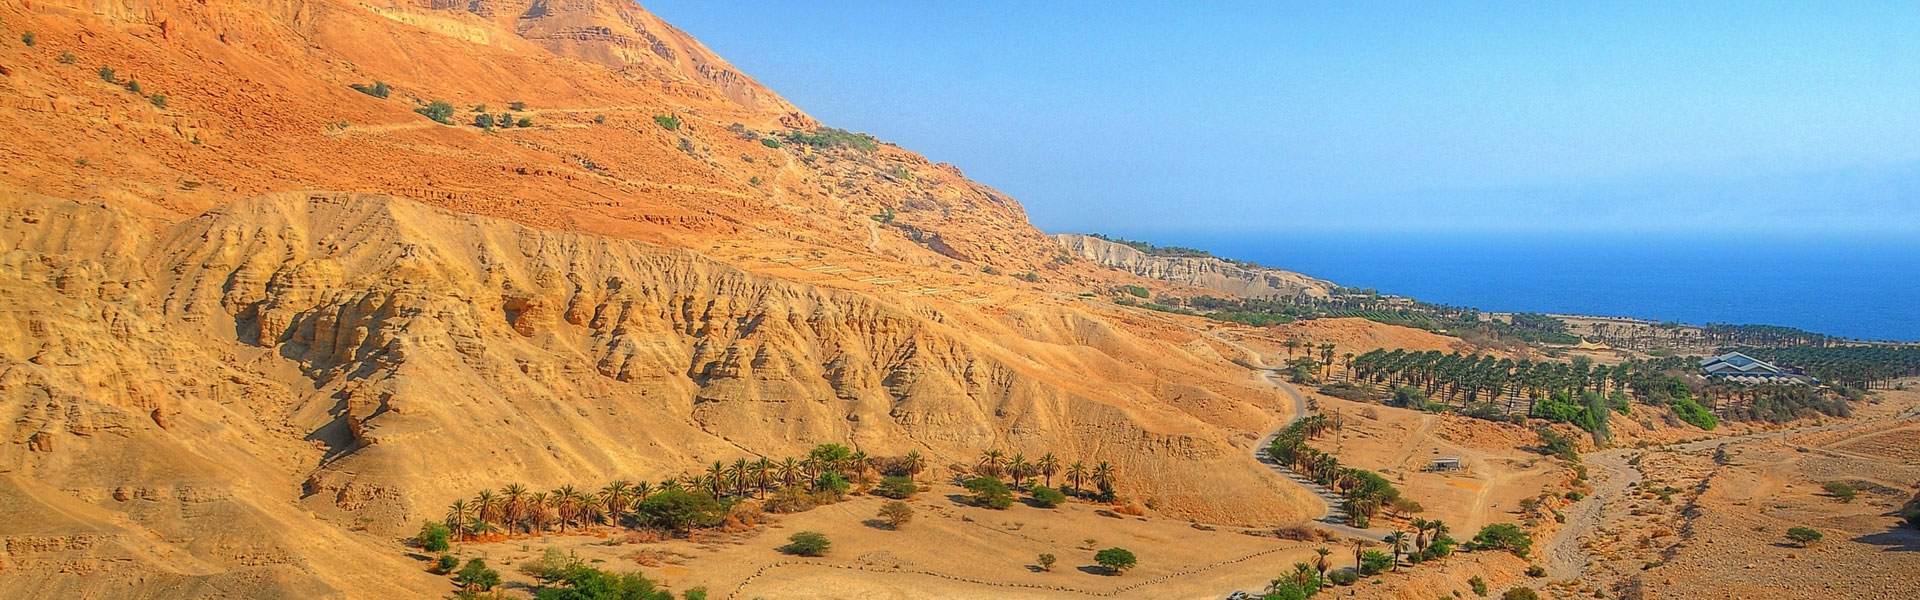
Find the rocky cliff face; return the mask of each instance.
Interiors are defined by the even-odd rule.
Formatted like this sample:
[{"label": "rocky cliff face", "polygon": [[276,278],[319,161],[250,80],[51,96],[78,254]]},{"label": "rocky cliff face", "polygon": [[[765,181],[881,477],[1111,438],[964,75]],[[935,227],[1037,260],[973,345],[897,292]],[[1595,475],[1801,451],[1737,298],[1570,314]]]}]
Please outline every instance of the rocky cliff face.
[{"label": "rocky cliff face", "polygon": [[1150,255],[1127,245],[1079,234],[1052,234],[1052,238],[1074,255],[1108,267],[1119,269],[1138,276],[1213,290],[1227,295],[1251,298],[1289,297],[1304,296],[1323,298],[1337,285],[1330,282],[1283,270],[1239,265],[1218,258],[1206,257],[1175,257]]},{"label": "rocky cliff face", "polygon": [[258,597],[360,597],[378,572],[422,594],[444,585],[384,546],[472,489],[519,481],[539,486],[673,476],[715,460],[795,453],[821,440],[850,443],[880,457],[919,450],[945,465],[996,447],[1113,461],[1129,476],[1127,490],[1178,513],[1218,521],[1297,518],[1294,491],[1269,481],[1233,444],[1235,436],[1275,424],[1271,396],[1245,379],[1216,377],[1233,367],[1197,335],[1137,331],[1110,316],[1063,304],[990,315],[951,302],[901,300],[798,284],[731,268],[686,251],[588,234],[544,231],[382,196],[311,193],[273,195],[231,204],[173,225],[120,210],[37,196],[0,194],[0,328],[16,333],[0,345],[0,480],[7,570],[0,591],[61,590],[84,594],[126,589],[163,596],[185,588],[265,585]]},{"label": "rocky cliff face", "polygon": [[[1131,278],[1071,257],[1027,223],[1020,204],[946,166],[876,140],[817,143],[769,136],[809,120],[678,31],[625,2],[50,0],[0,5],[0,32],[36,31],[38,45],[0,45],[0,248],[0,596],[344,598],[440,596],[447,585],[406,558],[396,541],[458,496],[516,481],[539,487],[682,475],[709,461],[791,453],[820,442],[850,443],[878,457],[918,449],[936,466],[967,462],[988,448],[1115,463],[1125,492],[1170,514],[1214,522],[1274,524],[1300,518],[1305,502],[1236,447],[1278,424],[1284,406],[1193,324],[1079,299],[1078,291]],[[510,112],[532,126],[482,129],[474,116]],[[457,108],[450,125],[414,111],[439,100]],[[377,80],[392,90],[384,99],[348,87]]]}]

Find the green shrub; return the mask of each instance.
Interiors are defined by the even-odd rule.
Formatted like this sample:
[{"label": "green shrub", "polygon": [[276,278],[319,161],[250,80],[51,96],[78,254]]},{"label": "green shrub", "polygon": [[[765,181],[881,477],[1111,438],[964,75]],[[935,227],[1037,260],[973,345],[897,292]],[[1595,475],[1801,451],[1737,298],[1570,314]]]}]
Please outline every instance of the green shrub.
[{"label": "green shrub", "polygon": [[1845,502],[1852,502],[1857,496],[1857,490],[1852,486],[1843,482],[1834,481],[1825,483],[1823,487],[1826,492],[1831,496]]},{"label": "green shrub", "polygon": [[516,568],[522,573],[532,577],[544,585],[550,585],[565,578],[570,571],[586,565],[577,555],[570,552],[562,552],[559,548],[545,547],[541,557],[523,562]]},{"label": "green shrub", "polygon": [[115,72],[111,67],[106,66],[102,66],[98,72],[99,77],[104,81],[110,83],[117,83],[117,80]]},{"label": "green shrub", "polygon": [[880,482],[873,490],[876,495],[896,499],[904,499],[911,498],[918,490],[918,485],[908,476],[887,476],[882,478]]},{"label": "green shrub", "polygon": [[1013,502],[1012,494],[1004,482],[992,477],[975,477],[964,481],[964,486],[972,495],[972,504],[999,510],[1003,510],[1010,507]]},{"label": "green shrub", "polygon": [[443,553],[437,559],[432,570],[437,573],[447,573],[452,571],[459,566],[459,562],[457,558],[450,554]]},{"label": "green shrub", "polygon": [[390,93],[390,87],[382,81],[376,81],[372,84],[350,84],[349,87],[364,94],[374,97],[384,99],[389,97]]},{"label": "green shrub", "polygon": [[772,138],[761,138],[760,143],[769,148],[777,149],[781,147],[781,143],[778,139]]},{"label": "green shrub", "polygon": [[833,500],[838,500],[846,495],[851,487],[850,482],[838,472],[832,471],[827,471],[820,474],[815,481],[815,491],[832,496]]},{"label": "green shrub", "polygon": [[1530,577],[1542,577],[1546,576],[1546,570],[1543,566],[1537,565],[1531,565],[1525,570],[1525,574]]},{"label": "green shrub", "polygon": [[432,120],[443,124],[452,125],[451,118],[455,111],[454,107],[450,104],[444,101],[440,101],[436,100],[423,107],[416,108],[415,112],[424,116]]},{"label": "green shrub", "polygon": [[[614,574],[588,566],[580,565],[566,570],[555,584],[540,589],[534,595],[534,600],[673,600],[673,595],[639,573]],[[695,598],[693,590],[689,590],[687,598]],[[705,591],[701,589],[698,598],[705,598]]]},{"label": "green shrub", "polygon": [[1564,435],[1545,426],[1535,430],[1541,442],[1541,447],[1547,454],[1559,457],[1570,462],[1579,462],[1579,457],[1576,441],[1570,436]]},{"label": "green shrub", "polygon": [[795,129],[786,134],[787,140],[796,143],[821,148],[851,147],[863,151],[871,151],[877,148],[875,141],[869,136],[834,128],[821,128],[811,132],[806,132]]},{"label": "green shrub", "polygon": [[1538,600],[1538,595],[1536,591],[1527,587],[1518,587],[1507,591],[1501,596],[1502,600]]},{"label": "green shrub", "polygon": [[1469,584],[1472,590],[1477,596],[1484,597],[1489,596],[1489,588],[1487,582],[1481,577],[1476,575],[1469,579]]},{"label": "green shrub", "polygon": [[60,64],[73,64],[77,62],[77,57],[69,51],[63,51],[57,59]]},{"label": "green shrub", "polygon": [[783,549],[789,553],[802,556],[816,557],[821,556],[827,553],[831,546],[831,542],[822,533],[810,531],[797,532],[789,537],[789,544]]},{"label": "green shrub", "polygon": [[1365,575],[1374,575],[1391,569],[1394,565],[1393,557],[1383,552],[1375,550],[1367,550],[1362,555],[1360,563],[1360,574]]},{"label": "green shrub", "polygon": [[434,521],[426,521],[417,537],[422,548],[429,552],[446,552],[450,546],[450,529],[444,524]]},{"label": "green shrub", "polygon": [[1122,573],[1137,565],[1137,557],[1131,552],[1123,548],[1114,547],[1098,551],[1095,556],[1096,563],[1115,573]]},{"label": "green shrub", "polygon": [[455,579],[456,583],[469,590],[484,591],[492,589],[500,583],[500,576],[498,572],[488,567],[482,558],[472,558],[458,572]]},{"label": "green shrub", "polygon": [[1066,501],[1066,495],[1059,490],[1036,483],[1030,489],[1031,497],[1035,504],[1043,508],[1053,508]]},{"label": "green shrub", "polygon": [[22,34],[21,39],[22,43],[29,47],[35,46],[37,42],[37,39],[34,33],[29,31]]},{"label": "green shrub", "polygon": [[483,113],[476,116],[472,125],[485,129],[492,129],[496,121],[494,115]]},{"label": "green shrub", "polygon": [[517,122],[517,126],[523,128],[532,127],[532,122],[529,117],[523,117],[525,116],[519,118]]},{"label": "green shrub", "polygon": [[150,102],[155,106],[159,108],[165,108],[167,104],[167,96],[163,94],[153,94],[150,98]]},{"label": "green shrub", "polygon": [[140,84],[139,84],[137,80],[130,80],[123,86],[127,91],[139,95],[145,95]]},{"label": "green shrub", "polygon": [[593,123],[598,124],[604,124],[607,118],[605,114],[601,114],[595,116],[592,121]]},{"label": "green shrub", "polygon": [[1824,535],[1819,531],[1808,527],[1800,526],[1796,526],[1788,530],[1786,534],[1787,538],[1802,547],[1807,547],[1818,543],[1823,539]]},{"label": "green shrub", "polygon": [[683,121],[676,115],[657,115],[652,118],[658,125],[667,130],[672,131],[677,131],[680,127]]},{"label": "green shrub", "polygon": [[1670,406],[1682,420],[1705,430],[1714,430],[1717,426],[1717,418],[1708,410],[1690,398],[1676,398],[1671,401]]},{"label": "green shrub", "polygon": [[1149,290],[1141,286],[1135,285],[1127,285],[1123,287],[1127,293],[1140,298],[1149,298],[1150,294]]},{"label": "green shrub", "polygon": [[1349,586],[1357,583],[1359,576],[1356,572],[1349,570],[1343,570],[1329,573],[1328,580],[1336,585],[1345,586]]},{"label": "green shrub", "polygon": [[524,111],[526,108],[526,103],[521,101],[515,101],[509,103],[510,110],[517,111]]}]

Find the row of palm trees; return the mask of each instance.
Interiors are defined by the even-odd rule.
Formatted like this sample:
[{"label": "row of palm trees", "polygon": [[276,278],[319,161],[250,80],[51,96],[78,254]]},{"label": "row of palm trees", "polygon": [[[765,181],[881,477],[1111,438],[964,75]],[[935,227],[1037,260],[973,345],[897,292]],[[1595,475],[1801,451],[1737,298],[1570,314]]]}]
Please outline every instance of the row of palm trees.
[{"label": "row of palm trees", "polygon": [[[1454,542],[1448,535],[1450,528],[1442,521],[1417,518],[1410,522],[1416,533],[1411,534],[1403,530],[1395,530],[1383,539],[1392,553],[1393,562],[1392,569],[1397,570],[1403,556],[1427,556],[1428,549],[1438,545],[1446,545],[1449,553]],[[1304,590],[1316,585],[1329,585],[1327,574],[1332,566],[1330,556],[1333,550],[1322,547],[1316,549],[1313,563],[1296,562],[1292,571],[1272,581],[1267,589],[1271,592],[1287,583]],[[1356,538],[1352,540],[1355,572],[1361,572],[1366,550],[1373,545],[1372,541],[1362,538]]]},{"label": "row of palm trees", "polygon": [[[545,492],[534,491],[519,483],[479,492],[471,499],[456,500],[449,506],[443,520],[458,540],[503,533],[508,535],[585,528],[598,524],[614,526],[649,497],[662,492],[701,490],[716,498],[757,496],[762,498],[775,489],[805,489],[811,493],[839,481],[866,482],[870,473],[881,470],[881,461],[840,444],[823,444],[812,449],[806,458],[788,457],[778,462],[764,456],[754,460],[716,461],[703,472],[685,477],[669,477],[659,482],[615,480],[596,491],[567,485]],[[917,450],[890,461],[891,467],[916,478],[926,467],[926,460]]]},{"label": "row of palm trees", "polygon": [[1042,478],[1046,486],[1053,487],[1053,477],[1057,474],[1062,474],[1066,482],[1076,491],[1085,489],[1084,484],[1090,483],[1104,492],[1111,492],[1117,481],[1116,470],[1108,461],[1101,461],[1091,467],[1077,460],[1063,468],[1054,453],[1047,453],[1030,462],[1022,453],[1016,452],[1010,456],[996,448],[983,451],[974,469],[977,474],[994,478],[1011,477],[1015,486],[1023,486],[1028,478]]},{"label": "row of palm trees", "polygon": [[1296,421],[1276,437],[1267,450],[1274,460],[1343,495],[1343,507],[1354,524],[1362,526],[1385,508],[1389,508],[1401,496],[1388,480],[1371,471],[1342,466],[1335,456],[1306,445],[1307,440],[1316,438],[1332,426],[1325,414],[1314,414]]}]

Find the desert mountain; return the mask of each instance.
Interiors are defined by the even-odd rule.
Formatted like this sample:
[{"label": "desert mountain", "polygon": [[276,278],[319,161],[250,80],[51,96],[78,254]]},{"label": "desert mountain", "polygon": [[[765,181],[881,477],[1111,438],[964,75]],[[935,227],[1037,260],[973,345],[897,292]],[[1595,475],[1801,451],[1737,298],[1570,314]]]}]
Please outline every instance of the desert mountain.
[{"label": "desert mountain", "polygon": [[1174,256],[1149,254],[1126,244],[1082,234],[1054,234],[1052,238],[1075,256],[1138,276],[1210,290],[1227,296],[1252,298],[1303,297],[1326,298],[1336,284],[1294,272],[1231,261],[1211,256]]},{"label": "desert mountain", "polygon": [[[676,476],[713,461],[788,453],[821,442],[848,443],[878,456],[921,451],[939,468],[968,463],[988,447],[1115,463],[1125,475],[1122,491],[1169,514],[1222,523],[1271,524],[1300,519],[1310,502],[1249,458],[1244,446],[1282,421],[1283,401],[1232,360],[1241,351],[1207,336],[1199,320],[1123,309],[1078,293],[1136,279],[1074,258],[1030,225],[1018,203],[946,166],[867,137],[825,128],[638,6],[612,2],[105,1],[14,2],[0,7],[0,241],[0,539],[0,595],[325,598],[439,595],[447,584],[404,557],[398,540],[472,490],[515,482],[542,486]],[[439,101],[455,111],[443,124],[416,112]],[[480,115],[512,115],[513,128],[472,126]]]}]

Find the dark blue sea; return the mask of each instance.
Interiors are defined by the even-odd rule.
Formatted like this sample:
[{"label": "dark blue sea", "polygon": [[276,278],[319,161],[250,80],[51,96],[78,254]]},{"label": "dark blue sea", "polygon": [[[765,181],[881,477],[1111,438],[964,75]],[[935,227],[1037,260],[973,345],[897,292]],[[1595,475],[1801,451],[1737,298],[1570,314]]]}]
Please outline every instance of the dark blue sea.
[{"label": "dark blue sea", "polygon": [[1791,236],[1709,237],[1638,236],[1620,237],[1513,235],[1457,236],[1349,233],[1251,235],[1247,234],[1143,233],[1124,236],[1157,244],[1187,246],[1331,280],[1342,285],[1492,311],[1523,311],[1633,317],[1696,324],[1719,323],[1784,325],[1832,335],[1871,340],[1920,341],[1920,238],[1829,239]]}]

